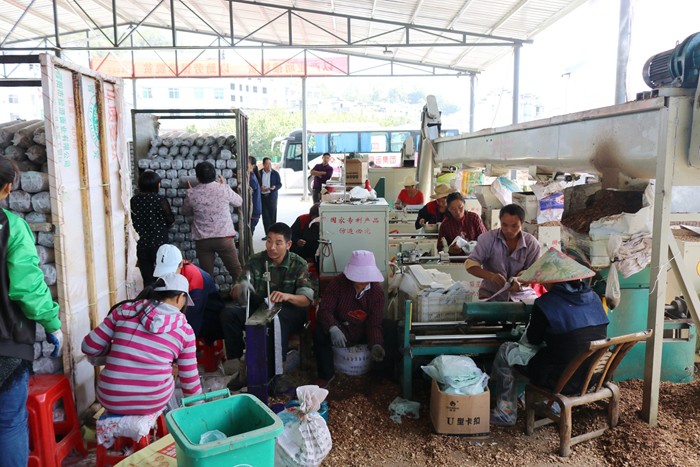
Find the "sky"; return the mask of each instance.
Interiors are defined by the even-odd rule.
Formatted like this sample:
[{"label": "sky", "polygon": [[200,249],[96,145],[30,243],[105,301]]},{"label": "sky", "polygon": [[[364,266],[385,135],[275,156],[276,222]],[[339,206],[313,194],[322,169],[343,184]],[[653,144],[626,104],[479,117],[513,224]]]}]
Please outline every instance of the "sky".
[{"label": "sky", "polygon": [[[522,46],[520,62],[520,94],[534,94],[541,102],[544,112],[539,118],[543,118],[595,108],[613,105],[615,96],[616,63],[619,22],[619,0],[590,0],[534,38],[534,43]],[[691,34],[700,31],[700,0],[631,0],[633,24],[628,69],[627,98],[632,101],[638,92],[649,90],[642,77],[642,68],[647,59],[653,55],[673,48]],[[476,93],[477,104],[475,129],[511,124],[512,114],[513,54],[510,53],[477,76]],[[461,114],[448,117],[452,128],[458,125],[461,131],[468,131],[469,77],[431,77],[427,78],[376,78],[372,79],[410,80],[428,93],[447,90],[463,107]],[[339,92],[355,80],[366,85],[366,78],[325,78],[328,87],[337,87]],[[489,107],[480,102],[485,96],[501,95],[500,100],[496,99],[499,111],[493,112],[494,98],[489,99]],[[313,87],[313,81],[320,78],[308,79],[308,85]]]},{"label": "sky", "polygon": [[[534,43],[523,47],[520,60],[521,73],[520,89],[521,95],[532,93],[542,100],[546,117],[612,105],[615,98],[616,64],[619,23],[619,0],[590,0],[575,11],[534,38]],[[632,0],[632,33],[627,75],[627,100],[633,100],[638,92],[649,90],[642,77],[643,66],[647,59],[656,54],[670,49],[690,35],[700,30],[700,0]],[[513,57],[512,53],[478,76],[477,91],[480,97],[504,88],[512,90]],[[497,117],[477,113],[477,128],[505,125],[511,123],[511,98],[509,94],[503,103],[507,111]]]}]

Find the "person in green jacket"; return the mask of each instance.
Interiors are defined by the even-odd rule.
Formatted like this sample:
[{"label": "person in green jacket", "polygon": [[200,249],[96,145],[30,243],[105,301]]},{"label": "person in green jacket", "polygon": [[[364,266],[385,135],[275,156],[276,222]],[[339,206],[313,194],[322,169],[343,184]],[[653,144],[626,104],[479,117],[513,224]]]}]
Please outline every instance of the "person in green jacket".
[{"label": "person in green jacket", "polygon": [[[5,209],[0,209],[0,451],[3,457],[2,466],[27,466],[29,450],[26,401],[28,395],[29,375],[34,357],[33,345],[35,341],[36,323],[40,323],[46,330],[47,341],[55,346],[52,356],[58,356],[63,339],[58,304],[53,301],[42,271],[39,267],[39,260],[34,243],[34,235],[25,220]],[[16,166],[8,159],[0,158],[0,201],[7,199],[18,176]]]}]

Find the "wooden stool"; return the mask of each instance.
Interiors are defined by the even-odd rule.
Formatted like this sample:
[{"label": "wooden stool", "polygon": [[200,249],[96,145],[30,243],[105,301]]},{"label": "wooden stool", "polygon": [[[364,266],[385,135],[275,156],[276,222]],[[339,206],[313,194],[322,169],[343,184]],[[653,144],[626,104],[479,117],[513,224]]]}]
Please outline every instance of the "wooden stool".
[{"label": "wooden stool", "polygon": [[[54,375],[35,375],[30,378],[27,403],[30,447],[31,445],[28,466],[55,467],[60,467],[64,458],[74,449],[86,457],[87,451],[84,445],[71,387],[69,382],[65,375],[52,374]],[[53,407],[61,399],[65,414],[63,421],[53,421]]]},{"label": "wooden stool", "polygon": [[[168,434],[167,428],[164,415],[161,413],[157,419],[155,427],[146,435],[137,441],[129,437],[116,437],[113,447],[107,448],[100,444],[97,445],[96,454],[96,463],[97,467],[114,466],[130,455],[144,448],[154,441]],[[131,448],[132,452],[128,455],[123,453],[126,448]]]}]

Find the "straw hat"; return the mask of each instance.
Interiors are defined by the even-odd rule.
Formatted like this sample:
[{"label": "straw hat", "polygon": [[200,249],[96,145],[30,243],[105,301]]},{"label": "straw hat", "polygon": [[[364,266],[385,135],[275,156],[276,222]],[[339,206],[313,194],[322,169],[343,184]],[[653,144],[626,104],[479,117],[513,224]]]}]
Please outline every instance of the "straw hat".
[{"label": "straw hat", "polygon": [[384,282],[384,277],[376,265],[374,254],[372,252],[364,250],[357,250],[352,252],[351,257],[343,272],[348,279],[354,282],[358,282],[362,283],[369,282]]},{"label": "straw hat", "polygon": [[537,260],[534,264],[520,275],[517,279],[522,283],[552,283],[563,282],[587,278],[595,275],[595,272],[571,258],[552,246],[548,251]]},{"label": "straw hat", "polygon": [[457,190],[448,185],[443,183],[436,186],[434,190],[434,194],[429,197],[432,199],[438,199],[443,198],[447,196],[451,193],[456,192]]},{"label": "straw hat", "polygon": [[407,176],[406,176],[402,184],[402,186],[406,187],[411,186],[415,186],[417,183],[414,177],[415,176],[409,175]]}]

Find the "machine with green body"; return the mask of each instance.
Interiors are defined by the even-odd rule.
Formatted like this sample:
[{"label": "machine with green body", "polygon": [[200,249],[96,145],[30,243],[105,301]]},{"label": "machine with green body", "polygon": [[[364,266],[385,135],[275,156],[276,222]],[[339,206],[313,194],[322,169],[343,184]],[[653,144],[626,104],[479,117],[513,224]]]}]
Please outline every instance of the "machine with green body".
[{"label": "machine with green body", "polygon": [[[650,276],[649,267],[627,278],[619,276],[621,293],[620,305],[609,313],[608,337],[612,337],[641,331],[648,328],[648,308]],[[664,325],[664,338],[662,352],[661,381],[673,382],[689,382],[693,381],[695,344],[697,333],[696,327],[691,319],[685,320],[665,320]],[[614,378],[617,382],[629,379],[643,379],[644,373],[646,343],[642,342],[632,348],[616,369]],[[608,270],[600,271],[607,277]]]}]

